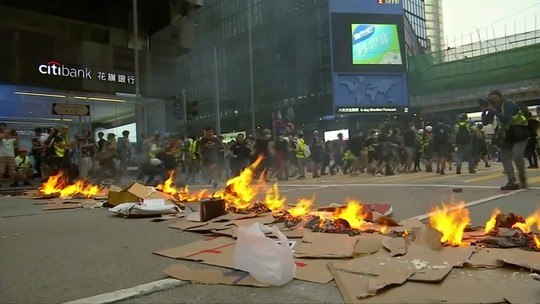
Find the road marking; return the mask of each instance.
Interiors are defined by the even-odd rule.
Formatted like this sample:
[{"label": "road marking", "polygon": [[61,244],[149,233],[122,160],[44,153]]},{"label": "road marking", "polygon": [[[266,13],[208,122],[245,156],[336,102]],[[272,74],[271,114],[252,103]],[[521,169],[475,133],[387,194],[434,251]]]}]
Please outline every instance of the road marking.
[{"label": "road marking", "polygon": [[499,177],[503,177],[505,175],[501,173],[496,173],[494,174],[487,175],[485,176],[481,176],[467,180],[465,180],[465,183],[472,183],[476,182],[481,181],[492,179]]},{"label": "road marking", "polygon": [[114,291],[112,292],[94,296],[67,302],[64,304],[100,304],[111,303],[136,297],[141,297],[153,293],[166,290],[171,288],[189,284],[189,282],[170,278],[168,278],[140,285],[130,288]]},{"label": "road marking", "polygon": [[531,184],[537,183],[540,182],[540,176],[535,176],[537,177],[530,178],[528,179],[528,183]]},{"label": "road marking", "polygon": [[[465,208],[469,208],[469,207],[489,202],[502,198],[507,197],[524,191],[526,190],[518,190],[507,193],[505,193],[492,196],[477,200],[466,203],[464,205]],[[431,213],[426,213],[420,215],[414,216],[407,219],[405,220],[411,220],[416,219],[421,221],[427,219]],[[455,210],[461,207],[453,207],[448,209],[451,211]]]}]

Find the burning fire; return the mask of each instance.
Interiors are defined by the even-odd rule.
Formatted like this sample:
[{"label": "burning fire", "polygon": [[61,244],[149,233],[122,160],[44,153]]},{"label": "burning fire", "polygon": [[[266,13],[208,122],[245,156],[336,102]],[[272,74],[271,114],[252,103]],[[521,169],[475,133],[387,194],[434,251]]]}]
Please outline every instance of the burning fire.
[{"label": "burning fire", "polygon": [[49,177],[45,183],[38,189],[41,194],[47,195],[51,195],[58,194],[62,198],[72,197],[78,195],[86,197],[93,197],[98,195],[102,189],[100,186],[94,185],[88,185],[82,180],[77,181],[76,183],[71,185],[67,185],[67,181],[64,177],[62,171],[56,175]]},{"label": "burning fire", "polygon": [[540,237],[536,236],[538,235],[533,235],[534,247],[535,245],[536,249],[540,249]]},{"label": "burning fire", "polygon": [[540,231],[540,210],[537,210],[536,212],[529,216],[525,219],[525,223],[516,223],[511,227],[513,228],[517,228],[521,230],[522,232],[527,233],[531,232],[531,228],[536,222],[536,226]]},{"label": "burning fire", "polygon": [[266,206],[272,211],[278,211],[282,209],[285,205],[286,201],[286,197],[282,196],[280,196],[279,189],[277,183],[267,192],[266,196],[265,201]]},{"label": "burning fire", "polygon": [[496,226],[497,216],[502,213],[501,212],[498,208],[495,208],[492,213],[491,217],[487,223],[486,221],[485,229],[485,233],[487,234],[491,232],[495,227]]},{"label": "burning fire", "polygon": [[299,217],[308,215],[310,212],[310,208],[313,204],[315,200],[315,196],[311,199],[306,199],[302,198],[298,200],[296,206],[289,210],[288,211],[291,216],[296,218]]},{"label": "burning fire", "polygon": [[344,208],[336,210],[333,216],[334,220],[337,219],[343,219],[348,222],[352,229],[360,229],[361,226],[365,224],[363,210],[363,206],[358,201],[352,200],[347,203],[347,206]]},{"label": "burning fire", "polygon": [[253,187],[251,184],[256,169],[263,159],[261,155],[256,161],[243,171],[242,171],[240,175],[228,180],[226,183],[226,189],[215,192],[213,197],[225,199],[227,205],[233,205],[237,209],[246,209],[254,205],[253,201],[259,190],[257,186]]},{"label": "burning fire", "polygon": [[469,210],[465,208],[463,202],[456,205],[451,205],[443,204],[442,208],[435,207],[429,215],[430,224],[435,229],[442,233],[441,242],[443,243],[447,243],[454,246],[464,245],[462,240],[463,238],[464,230],[470,221]]},{"label": "burning fire", "polygon": [[210,193],[205,189],[200,190],[195,192],[191,194],[188,186],[179,189],[174,187],[173,183],[174,179],[174,171],[169,171],[169,176],[167,180],[165,180],[163,184],[159,184],[156,189],[161,191],[174,197],[180,201],[185,202],[199,201],[203,199],[211,197]]}]

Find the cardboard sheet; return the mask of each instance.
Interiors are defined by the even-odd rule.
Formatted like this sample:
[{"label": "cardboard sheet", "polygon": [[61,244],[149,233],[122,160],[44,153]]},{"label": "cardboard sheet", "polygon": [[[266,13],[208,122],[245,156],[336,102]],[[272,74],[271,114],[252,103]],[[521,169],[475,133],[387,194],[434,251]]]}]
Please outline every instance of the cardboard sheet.
[{"label": "cardboard sheet", "polygon": [[510,249],[488,248],[477,248],[473,254],[470,258],[467,264],[472,267],[493,268],[497,268],[505,266],[503,262],[498,259],[503,256],[501,251],[505,251]]},{"label": "cardboard sheet", "polygon": [[390,251],[390,256],[394,257],[396,256],[405,255],[407,252],[407,243],[405,238],[399,237],[395,237],[391,238],[387,238],[382,241],[382,245],[387,249]]},{"label": "cardboard sheet", "polygon": [[191,228],[203,226],[208,224],[208,222],[192,222],[188,221],[184,218],[181,219],[170,225],[168,227],[175,229],[184,230]]},{"label": "cardboard sheet", "polygon": [[251,218],[238,219],[230,222],[230,223],[237,226],[249,226],[254,223],[258,222],[262,224],[269,224],[274,222],[275,221],[274,217],[270,214],[265,215]]},{"label": "cardboard sheet", "polygon": [[82,205],[78,203],[63,203],[59,204],[58,203],[54,204],[46,204],[43,210],[46,211],[58,210],[62,210],[73,209],[82,208]]},{"label": "cardboard sheet", "polygon": [[201,260],[200,254],[205,252],[209,252],[217,254],[220,248],[230,247],[235,244],[235,240],[231,238],[223,236],[219,236],[217,237],[209,237],[203,240],[198,241],[180,246],[176,247],[155,252],[155,254],[175,259]]},{"label": "cardboard sheet", "polygon": [[210,221],[213,222],[225,222],[237,220],[252,218],[257,217],[260,215],[255,213],[245,214],[239,214],[230,212],[226,214],[215,218]]},{"label": "cardboard sheet", "polygon": [[318,283],[324,284],[328,283],[333,280],[333,278],[328,267],[328,263],[336,260],[330,259],[302,259],[296,258],[295,263],[297,267],[296,270],[295,278],[300,280]]},{"label": "cardboard sheet", "polygon": [[376,295],[378,291],[386,287],[394,285],[401,285],[405,283],[415,272],[411,270],[389,270],[381,275],[376,277],[368,279],[368,285],[367,290],[363,290],[357,294],[357,298],[361,299],[369,297]]},{"label": "cardboard sheet", "polygon": [[428,284],[408,281],[402,285],[388,288],[382,290],[374,297],[359,300],[357,295],[362,295],[368,292],[370,276],[355,274],[334,268],[334,263],[330,263],[329,268],[344,299],[345,303],[402,303],[404,304],[413,303],[483,303],[487,304],[494,303],[504,303],[505,301],[503,297],[493,292],[485,285],[467,273],[460,270],[454,270],[449,277],[439,284]]},{"label": "cardboard sheet", "polygon": [[505,298],[508,302],[513,304],[524,303],[538,303],[540,300],[540,282],[531,279],[530,272],[526,270],[520,271],[516,271],[516,269],[510,269],[502,268],[500,269],[481,269],[469,272],[474,274],[474,277],[487,286],[495,293]]},{"label": "cardboard sheet", "polygon": [[387,237],[379,234],[365,235],[365,234],[357,237],[357,241],[354,250],[354,256],[365,254],[369,254],[377,252],[383,248],[382,242]]},{"label": "cardboard sheet", "polygon": [[345,234],[337,234],[319,233],[307,232],[302,239],[302,243],[299,244],[296,250],[295,257],[328,258],[342,258],[353,257],[355,245],[358,239]]},{"label": "cardboard sheet", "polygon": [[513,248],[509,249],[505,249],[504,251],[501,251],[501,256],[497,259],[507,264],[523,267],[526,269],[531,270],[536,272],[540,272],[540,253],[536,251],[529,251],[517,248]]},{"label": "cardboard sheet", "polygon": [[380,251],[375,254],[361,257],[345,262],[337,262],[333,264],[337,269],[359,274],[383,275],[388,269],[399,270],[413,270],[414,274],[408,279],[413,281],[432,282],[437,282],[442,280],[449,274],[453,267],[458,267],[463,265],[469,258],[472,255],[473,249],[468,247],[445,247],[438,251],[434,251],[422,245],[413,244],[408,247],[407,255],[399,257],[391,257],[386,251]]},{"label": "cardboard sheet", "polygon": [[173,265],[164,270],[166,274],[176,279],[198,283],[209,284],[218,284],[222,285],[243,286],[266,287],[270,286],[259,282],[256,280],[248,273],[241,271],[226,269],[204,269],[206,270],[195,269],[185,266],[177,264],[178,265]]},{"label": "cardboard sheet", "polygon": [[195,227],[191,227],[184,229],[185,231],[198,232],[218,230],[224,230],[228,228],[223,222],[219,222],[213,223],[214,222],[210,222],[205,225]]}]

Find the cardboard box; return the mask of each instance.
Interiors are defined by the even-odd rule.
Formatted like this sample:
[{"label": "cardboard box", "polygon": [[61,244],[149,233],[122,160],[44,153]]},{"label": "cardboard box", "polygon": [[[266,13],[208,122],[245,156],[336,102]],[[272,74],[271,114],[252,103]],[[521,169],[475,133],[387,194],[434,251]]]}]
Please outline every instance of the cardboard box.
[{"label": "cardboard box", "polygon": [[217,199],[213,200],[204,200],[202,201],[185,203],[185,217],[188,221],[199,222],[205,222],[220,216],[227,214],[227,212],[225,209],[225,201],[221,199]]},{"label": "cardboard box", "polygon": [[113,206],[116,206],[120,204],[129,202],[134,203],[138,203],[145,199],[167,199],[169,198],[166,194],[156,191],[152,188],[136,182],[122,189],[113,185],[109,190],[108,203]]}]

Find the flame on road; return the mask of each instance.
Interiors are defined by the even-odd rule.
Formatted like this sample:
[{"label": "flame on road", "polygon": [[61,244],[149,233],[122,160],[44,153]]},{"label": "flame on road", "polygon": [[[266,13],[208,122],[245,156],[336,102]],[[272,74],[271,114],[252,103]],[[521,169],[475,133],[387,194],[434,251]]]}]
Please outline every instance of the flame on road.
[{"label": "flame on road", "polygon": [[57,175],[51,176],[41,185],[38,190],[40,194],[47,195],[53,195],[58,194],[62,198],[72,197],[78,195],[86,197],[95,197],[101,192],[103,188],[99,186],[95,185],[87,184],[84,180],[80,180],[71,185],[67,185],[67,180],[61,171]]},{"label": "flame on road", "polygon": [[429,215],[430,225],[435,229],[442,233],[441,242],[454,246],[466,245],[462,242],[463,238],[464,230],[469,223],[470,223],[469,210],[465,208],[463,203],[456,204],[443,204],[442,207],[434,207],[432,211]]},{"label": "flame on road", "polygon": [[345,208],[337,209],[333,217],[334,220],[339,219],[343,219],[348,222],[352,229],[360,229],[365,223],[365,217],[363,211],[363,207],[359,201],[349,200]]},{"label": "flame on road", "polygon": [[485,228],[485,232],[486,234],[491,232],[495,227],[496,226],[497,216],[502,213],[501,212],[498,208],[495,208],[492,213],[491,217],[486,223]]},{"label": "flame on road", "polygon": [[536,222],[536,226],[539,231],[540,229],[540,210],[537,210],[536,212],[529,216],[525,219],[525,223],[516,223],[511,227],[513,228],[517,228],[521,230],[522,232],[527,233],[531,232],[531,228]]}]

